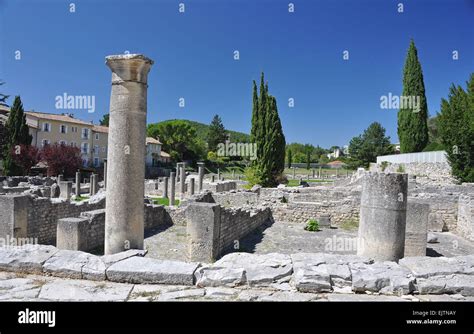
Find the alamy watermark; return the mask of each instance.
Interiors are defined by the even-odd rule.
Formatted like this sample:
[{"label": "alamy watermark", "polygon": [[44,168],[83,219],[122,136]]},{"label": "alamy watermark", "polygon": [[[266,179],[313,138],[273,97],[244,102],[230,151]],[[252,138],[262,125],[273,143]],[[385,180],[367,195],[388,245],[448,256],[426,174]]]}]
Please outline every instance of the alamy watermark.
[{"label": "alamy watermark", "polygon": [[38,238],[20,238],[12,237],[9,235],[5,236],[7,237],[0,237],[0,247],[2,248],[17,247],[19,246],[34,245],[38,244]]},{"label": "alamy watermark", "polygon": [[55,109],[70,109],[74,110],[83,109],[87,110],[90,114],[95,112],[95,95],[70,95],[64,91],[63,95],[57,95],[55,98]]},{"label": "alamy watermark", "polygon": [[243,157],[247,157],[251,160],[255,160],[257,157],[257,143],[233,143],[229,141],[224,142],[226,143],[219,143],[217,146],[217,156],[222,157],[231,157],[236,156]]},{"label": "alamy watermark", "polygon": [[380,98],[380,109],[412,109],[413,112],[416,113],[420,112],[421,104],[421,96],[408,96],[400,95],[402,96],[395,95],[390,92],[389,91],[388,95],[382,95]]}]

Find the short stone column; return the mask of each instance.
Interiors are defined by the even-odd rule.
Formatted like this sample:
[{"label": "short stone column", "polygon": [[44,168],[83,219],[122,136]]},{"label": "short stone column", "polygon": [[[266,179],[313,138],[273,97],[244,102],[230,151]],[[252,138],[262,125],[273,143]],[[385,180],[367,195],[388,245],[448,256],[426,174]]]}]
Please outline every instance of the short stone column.
[{"label": "short stone column", "polygon": [[235,180],[235,169],[233,169],[232,172],[232,179]]},{"label": "short stone column", "polygon": [[89,221],[87,218],[79,217],[71,217],[69,218],[63,218],[58,220],[57,226],[57,230],[56,247],[60,249],[82,251],[88,251],[87,242],[87,234],[89,226]]},{"label": "short stone column", "polygon": [[170,174],[170,191],[169,202],[169,206],[174,206],[175,202],[175,185],[176,179],[175,174],[176,173],[172,172]]},{"label": "short stone column", "polygon": [[195,191],[195,180],[194,178],[190,178],[189,182],[190,184],[190,192],[189,190],[190,195],[194,195]]},{"label": "short stone column", "polygon": [[81,195],[81,177],[81,173],[78,171],[77,170],[75,177],[75,193],[76,197],[80,197]]},{"label": "short stone column", "polygon": [[406,221],[408,174],[391,173],[393,174],[375,173],[366,173],[363,178],[360,212],[360,221],[358,235],[358,255],[369,257],[379,261],[397,261],[402,258],[404,253]]},{"label": "short stone column", "polygon": [[95,195],[98,191],[98,176],[97,174],[93,174],[91,175],[90,184],[90,194],[91,196]]},{"label": "short stone column", "polygon": [[60,189],[60,198],[63,199],[70,200],[71,196],[72,188],[72,182],[70,181],[61,181],[59,185]]},{"label": "short stone column", "polygon": [[215,175],[212,175],[211,178],[211,182],[214,183],[215,181]]},{"label": "short stone column", "polygon": [[7,196],[0,196],[0,234],[2,238],[27,238],[28,236],[27,232],[28,224],[28,215],[29,201],[27,195],[9,195]]},{"label": "short stone column", "polygon": [[180,174],[180,193],[181,199],[184,199],[185,194],[186,190],[186,184],[185,163],[183,162],[181,163]]},{"label": "short stone column", "polygon": [[315,176],[315,170],[313,167],[312,172],[312,177],[314,180]]},{"label": "short stone column", "polygon": [[59,174],[57,178],[57,182],[58,184],[64,180],[64,178],[63,174]]},{"label": "short stone column", "polygon": [[322,175],[322,169],[323,168],[319,167],[318,176],[319,179],[321,179]]},{"label": "short stone column", "polygon": [[217,180],[220,181],[221,179],[220,169],[218,167],[217,172]]},{"label": "short stone column", "polygon": [[195,261],[208,263],[212,263],[218,258],[220,250],[219,248],[220,224],[220,205],[213,203],[204,203],[194,202],[188,206],[185,213],[187,222],[188,248],[188,257],[190,261]]},{"label": "short stone column", "polygon": [[414,256],[426,256],[428,226],[428,224],[430,205],[420,203],[408,202],[407,207],[405,242],[404,257]]},{"label": "short stone column", "polygon": [[147,76],[154,61],[142,55],[132,54],[106,56],[106,63],[112,72],[112,86],[110,102],[110,113],[108,143],[108,157],[107,180],[114,180],[108,184],[106,195],[105,248],[105,254],[113,254],[129,249],[143,249],[144,243],[144,193],[145,159],[146,118],[147,110]]},{"label": "short stone column", "polygon": [[198,173],[199,179],[198,186],[198,190],[200,193],[203,189],[203,182],[205,170],[204,169],[204,163],[200,162],[198,164]]},{"label": "short stone column", "polygon": [[163,198],[168,198],[168,177],[164,177],[163,180],[164,185],[163,190]]}]

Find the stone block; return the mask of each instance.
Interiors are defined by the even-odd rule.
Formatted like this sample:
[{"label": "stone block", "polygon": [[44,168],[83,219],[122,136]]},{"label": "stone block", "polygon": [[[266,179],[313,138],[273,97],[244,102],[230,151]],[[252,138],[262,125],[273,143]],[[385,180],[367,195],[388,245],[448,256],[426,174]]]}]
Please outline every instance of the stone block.
[{"label": "stone block", "polygon": [[7,247],[0,247],[0,270],[9,271],[14,271],[38,274],[42,272],[43,264],[59,251],[56,247],[47,245],[23,245],[25,246]]},{"label": "stone block", "polygon": [[88,251],[88,242],[87,237],[89,221],[87,218],[79,218],[72,217],[68,218],[63,218],[58,220],[57,229],[57,248],[67,250]]},{"label": "stone block", "polygon": [[106,271],[107,278],[111,281],[117,282],[138,283],[174,284],[177,285],[194,285],[194,273],[199,266],[199,263],[190,263],[175,261],[160,260],[140,257],[132,257],[113,264]]},{"label": "stone block", "polygon": [[430,208],[429,204],[425,204],[408,202],[407,207],[406,228],[404,256],[425,256],[426,254],[427,243],[428,223],[429,212]]}]

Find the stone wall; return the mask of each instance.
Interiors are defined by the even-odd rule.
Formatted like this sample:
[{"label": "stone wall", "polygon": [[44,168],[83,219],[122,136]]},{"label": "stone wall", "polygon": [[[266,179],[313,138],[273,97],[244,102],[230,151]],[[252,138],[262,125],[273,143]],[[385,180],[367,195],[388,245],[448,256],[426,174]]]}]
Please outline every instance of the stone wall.
[{"label": "stone wall", "polygon": [[457,229],[457,233],[463,237],[469,240],[474,241],[474,195],[461,195],[459,198],[458,216]]},{"label": "stone wall", "polygon": [[403,168],[404,172],[405,173],[416,176],[418,182],[429,184],[456,184],[455,179],[451,175],[451,168],[448,163],[442,162],[433,163],[423,162],[414,162],[410,163],[388,163],[384,170],[380,164],[372,164],[369,171],[381,172],[390,173],[395,173],[399,171],[399,168]]},{"label": "stone wall", "polygon": [[219,249],[219,257],[226,253],[233,250],[238,250],[238,242],[244,237],[265,223],[273,221],[272,214],[270,208],[250,210],[251,209],[229,208],[222,208],[220,211],[220,226]]},{"label": "stone wall", "polygon": [[28,206],[27,210],[28,214],[28,223],[27,234],[29,238],[38,238],[38,242],[41,244],[56,244],[56,238],[57,222],[59,218],[74,217],[79,217],[82,212],[90,211],[105,208],[105,196],[96,202],[82,201],[83,202],[66,201],[57,199],[41,198],[36,198],[28,196]]}]

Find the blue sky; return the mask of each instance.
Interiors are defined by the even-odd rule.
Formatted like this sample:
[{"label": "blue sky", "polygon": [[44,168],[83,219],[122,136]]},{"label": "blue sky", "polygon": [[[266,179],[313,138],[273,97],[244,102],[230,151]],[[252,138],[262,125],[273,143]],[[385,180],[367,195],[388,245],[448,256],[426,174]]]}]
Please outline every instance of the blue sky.
[{"label": "blue sky", "polygon": [[[252,80],[259,80],[260,72],[264,71],[272,95],[276,96],[287,142],[311,143],[325,147],[347,144],[352,137],[358,135],[373,121],[378,121],[385,127],[393,142],[397,142],[396,125],[397,110],[380,109],[380,97],[389,93],[401,95],[403,66],[410,38],[414,38],[423,68],[429,111],[432,116],[439,110],[440,99],[446,96],[451,83],[464,85],[474,67],[474,1],[470,0],[324,0],[178,0],[125,0],[121,1],[101,0],[46,0],[40,1],[0,0],[0,78],[7,83],[1,89],[9,95],[21,95],[25,109],[45,112],[63,112],[55,108],[55,97],[65,92],[71,95],[95,95],[96,111],[92,114],[84,110],[73,111],[76,117],[97,122],[109,108],[110,86],[110,71],[105,65],[104,56],[125,52],[142,53],[156,61],[149,75],[148,108],[148,123],[177,118],[209,123],[214,114],[220,114],[227,128],[245,132],[250,130]],[[295,4],[295,13],[288,13],[288,2]],[[459,61],[452,60],[453,49],[459,51]],[[179,2],[185,3],[185,13],[178,13]],[[398,13],[397,6],[401,1],[404,5],[404,13]],[[349,60],[343,61],[343,50],[349,50]],[[185,107],[180,109],[178,102],[182,96],[185,100]],[[289,97],[296,101],[293,109],[288,106]],[[21,51],[21,60],[14,59],[16,50]],[[234,60],[234,50],[239,50],[240,60]],[[69,11],[71,2],[75,4],[75,14]]]}]

